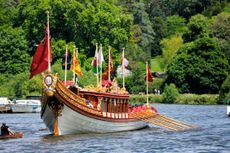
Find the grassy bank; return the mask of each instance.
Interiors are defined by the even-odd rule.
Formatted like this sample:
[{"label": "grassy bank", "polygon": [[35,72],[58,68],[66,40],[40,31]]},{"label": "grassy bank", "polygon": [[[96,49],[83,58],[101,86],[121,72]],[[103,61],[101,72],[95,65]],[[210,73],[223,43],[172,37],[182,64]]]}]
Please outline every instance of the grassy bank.
[{"label": "grassy bank", "polygon": [[217,104],[217,99],[218,95],[216,94],[205,94],[201,95],[193,94],[180,94],[177,98],[175,103],[178,104],[190,104],[203,105],[201,104],[207,105],[205,104],[210,105]]},{"label": "grassy bank", "polygon": [[[175,100],[174,104],[183,104],[200,105],[212,105],[217,104],[217,99],[218,95],[216,94],[205,94],[201,95],[191,94],[181,94],[176,98],[176,102]],[[146,102],[146,95],[131,95],[130,98],[130,103],[133,104],[145,104]],[[162,95],[149,94],[149,102],[152,103],[162,103],[163,98]]]},{"label": "grassy bank", "polygon": [[[145,104],[147,99],[146,95],[131,95],[130,98],[130,103],[133,104]],[[160,95],[150,94],[149,97],[149,103],[162,103],[162,95]]]}]

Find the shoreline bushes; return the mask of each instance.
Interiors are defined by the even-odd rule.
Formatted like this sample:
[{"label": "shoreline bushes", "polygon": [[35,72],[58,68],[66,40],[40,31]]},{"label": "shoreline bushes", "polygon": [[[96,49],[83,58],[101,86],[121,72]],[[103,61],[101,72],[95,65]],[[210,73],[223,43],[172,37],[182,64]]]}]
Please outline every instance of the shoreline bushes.
[{"label": "shoreline bushes", "polygon": [[[198,105],[214,105],[218,104],[217,102],[218,94],[204,94],[200,95],[196,94],[179,94],[174,102],[170,104],[181,104]],[[147,101],[146,95],[130,95],[130,104],[146,104],[146,99]],[[163,96],[161,95],[150,94],[149,97],[149,103],[163,103]],[[166,101],[165,103],[167,103]]]}]

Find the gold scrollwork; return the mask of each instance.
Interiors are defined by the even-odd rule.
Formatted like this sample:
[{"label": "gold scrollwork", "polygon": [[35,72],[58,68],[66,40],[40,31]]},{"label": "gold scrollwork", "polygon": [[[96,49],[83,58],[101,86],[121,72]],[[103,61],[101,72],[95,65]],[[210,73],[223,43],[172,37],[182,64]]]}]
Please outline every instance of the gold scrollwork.
[{"label": "gold scrollwork", "polygon": [[45,92],[48,97],[52,97],[54,95],[56,84],[58,79],[58,75],[57,73],[55,74],[48,73],[46,74],[42,73],[43,83],[43,88],[44,94]]},{"label": "gold scrollwork", "polygon": [[49,100],[48,105],[51,109],[55,115],[60,116],[61,113],[64,108],[64,104],[59,102],[60,101],[50,101]]}]

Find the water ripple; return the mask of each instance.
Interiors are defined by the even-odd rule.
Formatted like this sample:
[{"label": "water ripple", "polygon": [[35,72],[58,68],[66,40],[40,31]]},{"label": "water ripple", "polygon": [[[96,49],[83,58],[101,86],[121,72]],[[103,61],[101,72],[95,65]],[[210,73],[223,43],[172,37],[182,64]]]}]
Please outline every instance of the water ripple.
[{"label": "water ripple", "polygon": [[199,127],[198,129],[194,130],[179,132],[171,132],[151,125],[151,127],[141,130],[125,132],[104,134],[90,134],[72,135],[53,137],[48,131],[40,118],[40,114],[0,114],[0,122],[6,122],[10,127],[16,131],[20,131],[24,132],[24,138],[20,139],[0,140],[1,145],[0,150],[1,153],[6,153],[10,152],[15,153],[21,152],[26,153],[41,153],[39,152],[48,153],[52,152],[75,153],[77,152],[82,153],[129,153],[169,153],[173,152],[178,153],[228,153],[230,149],[230,134],[229,130],[230,124],[230,120],[225,113],[226,109],[225,106],[205,106],[183,105],[171,105],[157,104],[153,106],[156,106],[160,113],[173,118]]}]

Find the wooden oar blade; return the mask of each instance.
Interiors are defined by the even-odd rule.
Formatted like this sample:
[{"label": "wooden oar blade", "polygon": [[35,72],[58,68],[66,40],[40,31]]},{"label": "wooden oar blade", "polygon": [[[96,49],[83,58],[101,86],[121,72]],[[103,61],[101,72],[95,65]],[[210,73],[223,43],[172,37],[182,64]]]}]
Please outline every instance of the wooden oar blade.
[{"label": "wooden oar blade", "polygon": [[195,129],[196,127],[176,120],[156,113],[144,112],[140,112],[142,113],[137,113],[132,116],[138,119],[153,125],[158,126],[164,128],[168,130],[175,131],[182,131],[186,130]]}]

